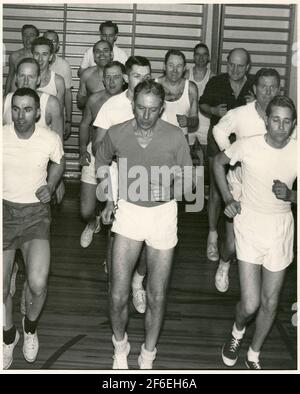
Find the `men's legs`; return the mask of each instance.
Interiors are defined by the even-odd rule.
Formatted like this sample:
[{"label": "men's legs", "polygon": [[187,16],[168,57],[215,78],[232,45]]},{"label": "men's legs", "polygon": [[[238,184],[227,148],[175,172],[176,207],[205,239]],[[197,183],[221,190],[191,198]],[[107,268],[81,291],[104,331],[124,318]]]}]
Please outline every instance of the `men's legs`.
[{"label": "men's legs", "polygon": [[261,266],[256,264],[248,263],[243,261],[239,261],[239,273],[241,298],[236,307],[236,313],[235,320],[231,334],[226,342],[223,346],[222,355],[223,362],[228,366],[233,366],[236,364],[243,336],[248,322],[257,310],[260,303],[261,281]]},{"label": "men's legs", "polygon": [[10,293],[10,285],[12,270],[13,265],[15,256],[15,250],[4,250],[3,253],[3,305],[4,309],[3,334],[3,368],[8,369],[13,361],[13,351],[19,339],[19,334],[15,327],[13,323],[12,309],[13,305],[12,301],[12,297]]},{"label": "men's legs", "polygon": [[113,369],[128,369],[127,360],[127,356],[130,350],[130,346],[127,339],[126,328],[128,321],[128,301],[133,270],[142,248],[143,242],[133,240],[116,233],[114,239],[112,257],[112,262],[111,273],[112,271],[110,294],[110,316],[113,333],[114,357]]},{"label": "men's legs", "polygon": [[96,209],[97,205],[96,192],[96,184],[87,183],[85,182],[81,182],[80,208],[82,218],[88,223],[85,228],[81,235],[81,239],[80,242],[82,247],[88,247],[92,241],[94,233],[100,232],[100,219],[97,215]]},{"label": "men's legs", "polygon": [[40,239],[34,239],[23,244],[21,249],[24,257],[27,277],[27,283],[25,292],[26,314],[23,320],[24,343],[23,348],[23,352],[25,359],[29,362],[34,362],[37,356],[39,345],[36,329],[39,317],[46,299],[47,289],[47,283],[50,264],[50,245],[48,240]]},{"label": "men's legs", "polygon": [[235,241],[233,223],[232,221],[226,218],[225,223],[225,241],[221,244],[220,258],[219,265],[215,277],[215,285],[218,291],[223,292],[227,292],[229,285],[229,279],[228,275],[230,267],[230,263],[234,257],[235,253]]},{"label": "men's legs", "polygon": [[143,286],[143,281],[147,272],[147,260],[146,245],[144,244],[138,261],[136,269],[134,272],[132,280],[132,284],[133,304],[134,306],[139,313],[145,313],[146,307],[146,292]]},{"label": "men's legs", "polygon": [[218,246],[218,236],[217,231],[218,221],[220,216],[221,210],[221,199],[217,184],[216,183],[213,171],[213,157],[208,157],[209,164],[209,168],[210,184],[208,206],[208,211],[209,233],[207,243],[207,256],[209,260],[216,261],[219,259]]},{"label": "men's legs", "polygon": [[145,329],[146,333],[145,342],[145,346],[146,350],[151,351],[155,349],[158,339],[163,321],[165,309],[168,284],[173,260],[174,248],[165,250],[160,250],[147,246],[147,270],[148,274],[147,283],[147,305],[145,321]]},{"label": "men's legs", "polygon": [[271,328],[275,318],[280,294],[284,280],[286,269],[278,272],[272,272],[263,267],[262,272],[261,302],[257,316],[255,330],[252,342],[248,352],[246,364],[251,369],[253,363],[259,363],[259,353],[264,342]]}]

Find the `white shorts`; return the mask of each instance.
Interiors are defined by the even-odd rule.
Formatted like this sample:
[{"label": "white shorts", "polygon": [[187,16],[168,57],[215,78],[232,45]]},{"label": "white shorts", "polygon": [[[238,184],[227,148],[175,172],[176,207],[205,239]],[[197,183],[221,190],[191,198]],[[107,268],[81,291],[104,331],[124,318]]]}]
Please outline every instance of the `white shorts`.
[{"label": "white shorts", "polygon": [[234,219],[234,227],[236,247],[236,252],[238,260],[263,266],[271,272],[276,272],[284,270],[293,260],[294,223],[292,212],[281,213],[277,214],[263,214],[250,209],[242,205],[241,210],[241,214],[236,215]]},{"label": "white shorts", "polygon": [[97,182],[95,170],[95,158],[93,154],[92,153],[92,143],[90,142],[87,146],[87,151],[90,155],[91,157],[91,161],[88,166],[84,166],[82,167],[81,176],[81,182],[87,183],[90,184],[97,185]]},{"label": "white shorts", "polygon": [[231,193],[236,201],[239,201],[241,197],[242,189],[242,170],[240,165],[236,165],[234,168],[230,168],[228,171],[227,176],[228,185]]},{"label": "white shorts", "polygon": [[173,248],[176,246],[178,240],[177,235],[177,204],[175,200],[166,203],[155,207],[142,207],[128,202],[124,200],[119,200],[114,222],[113,221],[112,231],[128,238],[138,241],[145,241],[147,245],[155,249],[161,250],[165,250]]}]

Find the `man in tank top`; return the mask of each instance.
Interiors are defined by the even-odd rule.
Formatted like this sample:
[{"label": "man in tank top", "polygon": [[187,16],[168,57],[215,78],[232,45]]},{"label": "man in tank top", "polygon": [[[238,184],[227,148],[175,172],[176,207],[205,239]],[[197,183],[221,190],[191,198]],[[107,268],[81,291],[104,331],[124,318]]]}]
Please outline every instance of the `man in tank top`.
[{"label": "man in tank top", "polygon": [[165,74],[156,80],[163,85],[166,94],[165,101],[165,107],[161,119],[181,128],[185,136],[189,132],[196,131],[199,122],[198,115],[198,95],[197,86],[192,82],[185,79],[184,74],[186,63],[185,55],[180,50],[171,49],[166,53],[164,65],[165,67]]}]

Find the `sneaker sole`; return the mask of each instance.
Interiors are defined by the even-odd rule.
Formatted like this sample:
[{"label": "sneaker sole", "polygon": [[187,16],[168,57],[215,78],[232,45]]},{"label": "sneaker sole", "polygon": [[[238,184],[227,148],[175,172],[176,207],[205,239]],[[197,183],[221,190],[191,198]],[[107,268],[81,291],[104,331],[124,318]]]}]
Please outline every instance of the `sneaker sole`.
[{"label": "sneaker sole", "polygon": [[234,360],[227,358],[223,353],[224,347],[223,345],[222,352],[222,358],[223,362],[226,366],[231,367],[235,366],[236,362],[237,362],[238,358],[237,358]]}]

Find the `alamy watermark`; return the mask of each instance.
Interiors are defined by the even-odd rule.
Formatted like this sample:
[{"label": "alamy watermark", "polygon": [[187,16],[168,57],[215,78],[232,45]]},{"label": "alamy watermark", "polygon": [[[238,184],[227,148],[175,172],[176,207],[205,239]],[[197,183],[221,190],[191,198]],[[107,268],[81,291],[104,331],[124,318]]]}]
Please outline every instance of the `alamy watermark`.
[{"label": "alamy watermark", "polygon": [[128,163],[126,158],[120,158],[118,161],[118,171],[116,165],[99,167],[97,171],[97,178],[101,180],[97,187],[96,194],[99,201],[116,201],[117,197],[133,203],[139,201],[145,202],[164,201],[171,201],[174,197],[178,201],[185,201],[185,212],[199,212],[203,209],[204,203],[204,170],[203,166],[186,166],[182,168],[177,165],[171,167],[165,166],[151,166],[150,170],[144,166],[140,165],[136,165],[128,168]]}]

